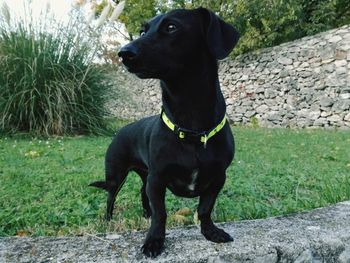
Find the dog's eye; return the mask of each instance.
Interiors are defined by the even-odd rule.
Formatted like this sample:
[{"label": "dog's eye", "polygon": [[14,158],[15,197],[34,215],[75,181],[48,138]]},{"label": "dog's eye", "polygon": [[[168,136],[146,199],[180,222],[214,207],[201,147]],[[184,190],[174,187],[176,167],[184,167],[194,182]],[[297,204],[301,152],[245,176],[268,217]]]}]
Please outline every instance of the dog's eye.
[{"label": "dog's eye", "polygon": [[140,36],[143,36],[147,33],[145,31],[140,31]]},{"label": "dog's eye", "polygon": [[177,30],[177,26],[174,24],[168,24],[166,29],[167,31],[167,32],[171,33]]}]

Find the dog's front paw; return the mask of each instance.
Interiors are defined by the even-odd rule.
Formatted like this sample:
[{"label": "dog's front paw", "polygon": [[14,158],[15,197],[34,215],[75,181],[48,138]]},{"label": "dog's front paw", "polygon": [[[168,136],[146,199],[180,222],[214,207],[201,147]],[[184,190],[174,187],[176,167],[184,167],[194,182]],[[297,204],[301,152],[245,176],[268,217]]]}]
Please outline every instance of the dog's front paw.
[{"label": "dog's front paw", "polygon": [[209,226],[205,227],[202,227],[201,232],[205,237],[206,239],[216,243],[224,243],[233,241],[233,238],[227,233],[223,230],[219,228],[218,228],[214,225]]},{"label": "dog's front paw", "polygon": [[145,256],[154,258],[158,256],[162,251],[164,247],[164,238],[155,238],[149,237],[151,238],[147,238],[144,244],[141,248],[142,253],[145,255]]}]

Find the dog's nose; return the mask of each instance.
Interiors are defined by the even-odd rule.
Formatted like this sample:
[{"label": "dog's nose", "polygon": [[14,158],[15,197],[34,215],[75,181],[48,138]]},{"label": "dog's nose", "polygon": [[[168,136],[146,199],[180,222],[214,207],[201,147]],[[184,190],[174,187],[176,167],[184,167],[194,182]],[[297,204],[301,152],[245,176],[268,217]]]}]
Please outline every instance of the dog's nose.
[{"label": "dog's nose", "polygon": [[130,61],[134,60],[137,56],[138,53],[136,47],[133,45],[128,44],[128,45],[125,46],[121,48],[119,52],[118,51],[118,56],[121,58],[124,63]]}]

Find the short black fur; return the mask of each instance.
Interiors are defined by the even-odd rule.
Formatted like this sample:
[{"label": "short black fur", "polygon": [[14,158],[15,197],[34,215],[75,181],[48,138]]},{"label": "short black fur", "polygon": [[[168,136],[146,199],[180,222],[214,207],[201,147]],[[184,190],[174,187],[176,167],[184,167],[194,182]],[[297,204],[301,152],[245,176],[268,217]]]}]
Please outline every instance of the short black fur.
[{"label": "short black fur", "polygon": [[[209,240],[216,242],[228,242],[233,240],[229,234],[215,226],[211,218],[211,213],[217,197],[224,184],[226,177],[226,170],[234,157],[234,140],[228,123],[213,137],[208,141],[206,147],[201,143],[181,139],[165,125],[158,114],[130,124],[122,128],[114,138],[107,151],[105,160],[106,180],[90,184],[108,191],[106,219],[111,220],[116,195],[122,186],[129,171],[134,171],[140,175],[143,185],[141,192],[144,216],[151,217],[151,225],[141,250],[147,257],[156,257],[163,250],[166,220],[165,197],[166,187],[176,195],[186,197],[199,197],[198,215],[202,234]],[[207,131],[217,126],[225,116],[226,106],[219,84],[217,60],[226,57],[237,43],[239,37],[236,30],[207,9],[201,8],[193,10],[176,10],[152,18],[142,30],[141,37],[120,49],[119,55],[127,69],[141,78],[159,78],[161,83],[163,110],[171,121],[181,127],[194,131]]]}]

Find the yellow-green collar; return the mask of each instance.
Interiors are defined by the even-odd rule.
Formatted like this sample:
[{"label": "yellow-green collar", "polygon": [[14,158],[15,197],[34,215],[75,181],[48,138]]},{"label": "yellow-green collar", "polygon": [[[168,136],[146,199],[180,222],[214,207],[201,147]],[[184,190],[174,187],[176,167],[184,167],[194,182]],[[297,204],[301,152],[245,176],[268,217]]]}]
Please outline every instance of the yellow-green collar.
[{"label": "yellow-green collar", "polygon": [[163,110],[161,112],[161,117],[163,121],[169,129],[173,131],[177,134],[179,138],[184,140],[189,139],[196,142],[200,142],[204,144],[204,147],[206,147],[207,141],[221,130],[224,126],[226,122],[226,114],[220,123],[214,128],[209,131],[199,132],[189,130],[181,128],[172,122],[167,116]]}]

